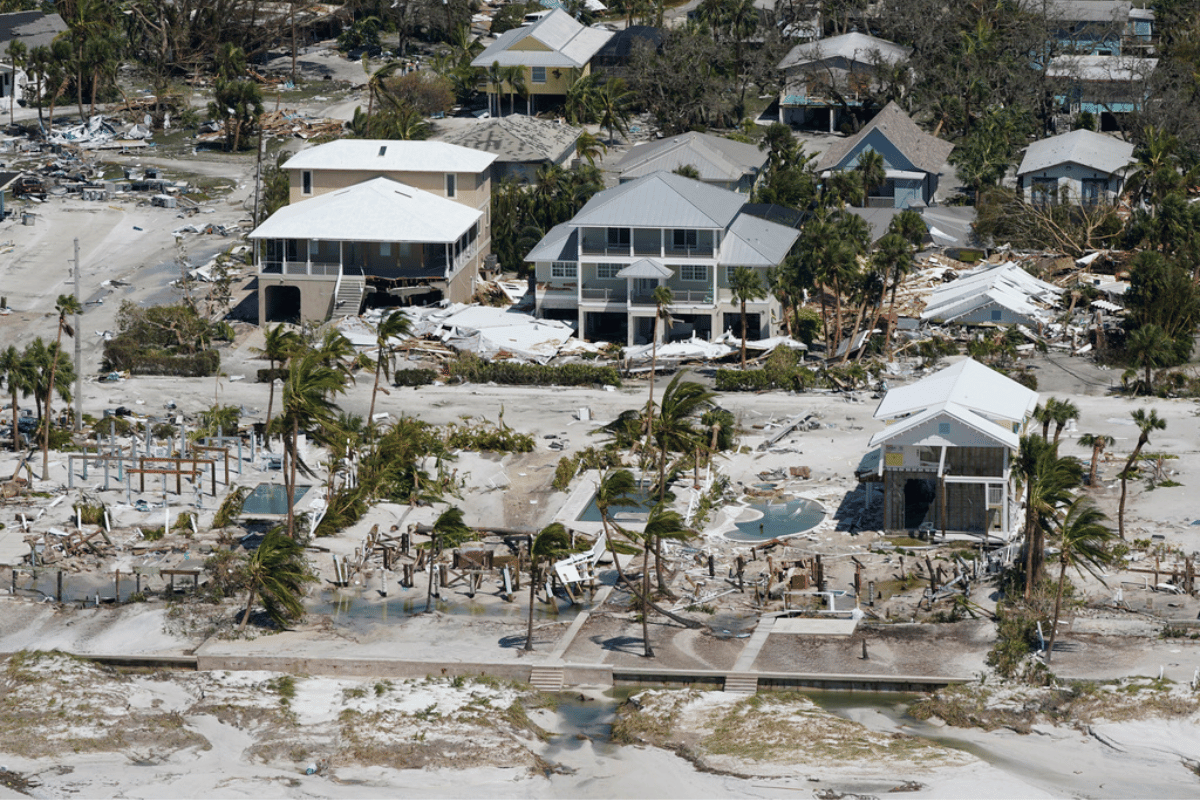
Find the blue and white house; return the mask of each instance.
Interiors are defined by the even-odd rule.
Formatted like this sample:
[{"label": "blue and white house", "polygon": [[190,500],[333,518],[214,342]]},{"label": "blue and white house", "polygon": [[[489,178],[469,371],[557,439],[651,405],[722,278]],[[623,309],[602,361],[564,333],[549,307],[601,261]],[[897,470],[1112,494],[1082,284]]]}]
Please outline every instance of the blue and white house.
[{"label": "blue and white house", "polygon": [[883,108],[875,118],[856,135],[837,142],[817,157],[815,167],[822,177],[836,171],[853,170],[864,152],[871,151],[879,153],[884,159],[886,181],[868,197],[868,205],[875,207],[907,208],[927,206],[933,202],[940,178],[953,145],[921,130],[899,106],[893,102]]},{"label": "blue and white house", "polygon": [[1137,163],[1133,155],[1135,145],[1105,134],[1084,130],[1078,130],[1034,142],[1029,146],[1017,171],[1018,188],[1027,202],[1043,204],[1052,203],[1091,205],[1115,203],[1123,190],[1127,174]]}]

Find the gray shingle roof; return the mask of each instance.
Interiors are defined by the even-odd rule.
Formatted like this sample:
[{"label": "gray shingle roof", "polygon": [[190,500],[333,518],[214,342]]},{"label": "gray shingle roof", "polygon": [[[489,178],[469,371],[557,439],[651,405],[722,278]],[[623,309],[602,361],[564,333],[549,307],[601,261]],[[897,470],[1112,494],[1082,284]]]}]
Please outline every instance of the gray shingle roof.
[{"label": "gray shingle roof", "polygon": [[558,163],[567,152],[573,150],[577,139],[584,132],[579,128],[518,114],[502,118],[477,121],[462,129],[454,131],[442,137],[443,141],[460,146],[495,154],[499,162],[536,163],[546,161]]},{"label": "gray shingle roof", "polygon": [[1107,135],[1086,130],[1077,130],[1035,142],[1028,147],[1016,174],[1023,175],[1067,163],[1077,164],[1111,174],[1116,173],[1136,162],[1133,157],[1134,145]]},{"label": "gray shingle roof", "polygon": [[667,172],[658,172],[598,193],[571,220],[576,226],[619,227],[725,229],[739,212],[746,199],[740,194]]},{"label": "gray shingle roof", "polygon": [[622,179],[636,178],[658,171],[672,171],[684,165],[696,166],[702,181],[737,181],[745,174],[759,172],[769,156],[757,146],[699,132],[689,132],[681,135],[637,145],[615,166]]},{"label": "gray shingle roof", "polygon": [[[502,34],[471,62],[472,66],[486,68],[497,62],[502,66],[538,66],[568,68],[582,68],[613,35],[610,31],[583,26],[562,9],[556,9],[532,25],[512,29]],[[531,36],[551,51],[521,50],[512,50],[512,46]]]},{"label": "gray shingle roof", "polygon": [[818,157],[815,166],[816,170],[835,169],[854,153],[866,137],[873,131],[878,130],[917,168],[929,173],[939,174],[954,145],[924,132],[912,120],[896,103],[890,102],[858,134],[835,143]]},{"label": "gray shingle roof", "polygon": [[776,67],[781,70],[800,67],[826,59],[836,57],[868,64],[874,63],[877,57],[885,64],[894,65],[907,58],[911,50],[906,47],[862,33],[854,32],[842,35],[795,45]]},{"label": "gray shingle roof", "polygon": [[47,46],[61,33],[66,31],[67,27],[59,14],[44,14],[39,11],[25,11],[12,13],[0,14],[0,53],[7,54],[9,45],[14,41],[20,41],[29,49],[41,46]]}]

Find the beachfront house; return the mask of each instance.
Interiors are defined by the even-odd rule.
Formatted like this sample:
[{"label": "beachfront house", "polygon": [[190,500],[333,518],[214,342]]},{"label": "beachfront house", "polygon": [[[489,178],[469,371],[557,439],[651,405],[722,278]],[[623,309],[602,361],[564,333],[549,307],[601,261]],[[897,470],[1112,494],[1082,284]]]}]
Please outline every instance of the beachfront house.
[{"label": "beachfront house", "polygon": [[496,155],[441,142],[342,139],[302,151],[283,165],[290,181],[290,203],[273,214],[251,233],[259,282],[259,321],[324,320],[333,315],[357,314],[372,293],[388,304],[412,296],[432,294],[458,303],[472,297],[479,267],[490,253],[490,170]]},{"label": "beachfront house", "polygon": [[953,144],[924,132],[896,103],[890,102],[858,134],[835,142],[817,156],[813,167],[824,177],[835,171],[853,170],[864,152],[875,151],[883,157],[885,170],[885,182],[872,189],[866,205],[902,209],[926,206],[932,203]]},{"label": "beachfront house", "polygon": [[[799,235],[796,229],[746,213],[746,196],[668,172],[658,172],[598,193],[569,221],[554,227],[525,258],[534,265],[537,283],[536,306],[538,316],[577,322],[579,335],[592,340],[616,341],[630,345],[651,342],[655,330],[656,308],[653,293],[660,284],[671,288],[674,298],[669,310],[674,321],[669,332],[660,330],[660,337],[710,339],[728,330],[740,336],[740,305],[733,300],[729,280],[737,266],[756,269],[766,285],[767,270],[781,263]],[[748,338],[771,337],[779,319],[778,299],[772,296],[746,303]]]},{"label": "beachfront house", "polygon": [[[497,117],[503,113],[501,101],[507,100],[514,110],[523,104],[528,115],[561,104],[572,82],[591,73],[591,59],[613,35],[611,31],[582,25],[563,9],[554,9],[530,25],[514,28],[503,33],[471,62],[471,66],[487,71],[497,64],[501,69],[515,67],[520,71],[521,79],[515,82],[485,73],[490,108]],[[515,96],[524,96],[524,102],[517,105]]]},{"label": "beachfront house", "polygon": [[1090,205],[1114,203],[1122,193],[1127,172],[1136,165],[1133,144],[1108,135],[1080,129],[1035,142],[1029,146],[1017,171],[1018,188],[1027,202],[1042,204],[1057,203]]},{"label": "beachfront house", "polygon": [[779,97],[779,122],[800,127],[814,127],[832,132],[837,131],[849,109],[867,112],[877,89],[881,86],[881,73],[895,69],[906,60],[910,52],[909,48],[862,33],[853,32],[841,35],[795,45],[776,67],[783,75],[783,85]]},{"label": "beachfront house", "polygon": [[620,182],[625,183],[659,171],[673,172],[681,168],[690,167],[696,170],[699,181],[745,194],[751,193],[768,160],[768,153],[757,146],[709,134],[692,131],[675,136],[643,143],[632,147],[616,166]]},{"label": "beachfront house", "polygon": [[1039,398],[1036,392],[969,358],[907,386],[889,389],[873,415],[886,426],[870,439],[872,470],[858,473],[861,480],[883,484],[883,528],[889,532],[928,531],[971,534],[983,538],[1009,540],[1019,527],[1012,461]]}]

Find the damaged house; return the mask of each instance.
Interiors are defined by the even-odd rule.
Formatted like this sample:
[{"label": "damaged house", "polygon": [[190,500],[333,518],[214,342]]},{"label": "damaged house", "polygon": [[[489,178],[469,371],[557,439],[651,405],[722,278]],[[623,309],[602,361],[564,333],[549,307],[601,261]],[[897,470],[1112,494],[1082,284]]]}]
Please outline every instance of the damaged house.
[{"label": "damaged house", "polygon": [[922,321],[963,325],[1006,325],[1021,324],[1035,329],[1049,322],[1051,313],[1064,290],[1033,276],[1015,262],[1007,262],[997,265],[988,265],[960,274],[959,279],[937,286],[930,294],[925,309],[921,314]]},{"label": "damaged house", "polygon": [[910,385],[888,390],[873,415],[887,426],[871,438],[870,447],[879,448],[866,459],[874,468],[859,471],[860,481],[882,482],[884,498],[883,527],[887,531],[926,530],[971,534],[1008,540],[1018,527],[1011,460],[1039,399],[1037,393],[969,358]]},{"label": "damaged house", "polygon": [[435,293],[455,303],[472,297],[480,265],[490,253],[490,171],[496,155],[441,142],[342,139],[302,151],[283,165],[290,182],[290,204],[278,210],[251,233],[259,279],[259,321],[324,320],[334,315],[357,315],[370,294],[378,292],[398,298]]}]

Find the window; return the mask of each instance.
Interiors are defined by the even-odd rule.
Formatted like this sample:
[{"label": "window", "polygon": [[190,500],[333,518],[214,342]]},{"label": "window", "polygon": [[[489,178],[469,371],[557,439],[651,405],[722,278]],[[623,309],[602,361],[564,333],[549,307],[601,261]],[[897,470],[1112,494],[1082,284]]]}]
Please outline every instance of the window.
[{"label": "window", "polygon": [[1003,487],[999,485],[987,485],[987,501],[989,506],[994,506],[1002,504],[1003,500]]},{"label": "window", "polygon": [[607,244],[609,248],[629,248],[631,236],[630,228],[607,228]]},{"label": "window", "polygon": [[702,282],[707,281],[707,265],[699,264],[685,264],[680,266],[680,276],[681,280],[686,281]]},{"label": "window", "polygon": [[682,250],[695,249],[697,246],[697,230],[687,230],[679,229],[673,231],[673,248],[677,250]]},{"label": "window", "polygon": [[1108,182],[1106,179],[1084,179],[1082,182],[1082,195],[1081,200],[1084,205],[1096,205],[1105,201],[1107,196]]},{"label": "window", "polygon": [[622,265],[614,263],[601,263],[596,265],[596,277],[599,279],[616,279],[620,270],[622,269]]},{"label": "window", "polygon": [[313,185],[312,172],[308,170],[301,171],[302,195],[313,195]]},{"label": "window", "polygon": [[319,251],[319,240],[309,240],[308,245],[308,253],[310,257],[318,255]]},{"label": "window", "polygon": [[951,432],[951,424],[946,422],[938,424],[938,431],[939,435],[944,436],[949,436]]},{"label": "window", "polygon": [[992,309],[990,313],[991,317],[991,321],[996,322],[1002,321],[1002,309]]},{"label": "window", "polygon": [[1056,193],[1056,189],[1057,181],[1052,178],[1033,178],[1031,188],[1031,199],[1034,204],[1047,204],[1052,202]]},{"label": "window", "polygon": [[551,278],[575,278],[577,273],[577,264],[574,262],[557,262],[552,262],[551,273]]},{"label": "window", "polygon": [[456,174],[450,173],[445,175],[446,198],[452,198],[456,197]]},{"label": "window", "polygon": [[391,244],[386,242],[379,243],[379,255],[382,257],[391,257]]},{"label": "window", "polygon": [[538,67],[536,66],[531,68],[532,83],[537,84],[545,84],[547,80],[546,71],[546,67]]}]

